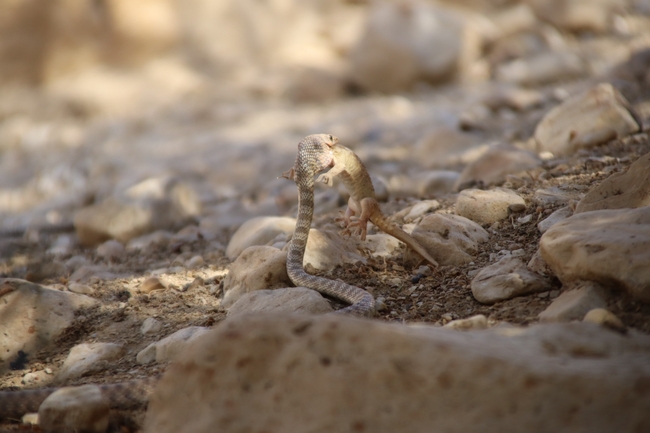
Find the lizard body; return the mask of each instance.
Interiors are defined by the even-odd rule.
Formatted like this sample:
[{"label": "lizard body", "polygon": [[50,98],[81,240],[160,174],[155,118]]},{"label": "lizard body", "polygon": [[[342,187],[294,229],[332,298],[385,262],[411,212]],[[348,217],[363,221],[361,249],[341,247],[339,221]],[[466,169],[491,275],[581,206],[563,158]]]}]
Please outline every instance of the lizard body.
[{"label": "lizard body", "polygon": [[330,147],[332,158],[329,171],[318,176],[317,181],[332,186],[334,177],[338,175],[350,195],[347,209],[343,218],[346,230],[353,228],[360,236],[361,240],[365,240],[367,231],[367,224],[369,220],[386,233],[400,240],[434,266],[439,265],[430,255],[413,237],[401,229],[381,212],[369,174],[359,157],[350,149],[337,143]]},{"label": "lizard body", "polygon": [[371,317],[374,313],[374,299],[367,291],[337,280],[333,280],[308,274],[303,267],[303,260],[314,211],[314,178],[317,173],[330,166],[333,162],[330,148],[338,142],[337,138],[327,134],[316,134],[305,137],[298,145],[298,151],[294,167],[282,176],[296,181],[299,192],[299,199],[298,216],[295,230],[289,245],[287,260],[287,272],[291,280],[295,285],[310,288],[352,304],[345,308],[337,311],[337,313],[346,313]]}]

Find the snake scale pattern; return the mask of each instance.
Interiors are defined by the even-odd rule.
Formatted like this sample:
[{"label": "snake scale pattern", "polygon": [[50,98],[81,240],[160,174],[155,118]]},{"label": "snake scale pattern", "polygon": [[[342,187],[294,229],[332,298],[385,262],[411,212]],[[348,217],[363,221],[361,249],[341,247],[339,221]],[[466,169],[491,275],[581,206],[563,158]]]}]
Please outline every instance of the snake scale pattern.
[{"label": "snake scale pattern", "polygon": [[[297,223],[289,248],[287,260],[287,272],[292,282],[297,285],[313,289],[351,304],[351,305],[335,312],[360,316],[372,316],[374,312],[374,298],[366,290],[337,281],[308,274],[303,267],[303,260],[314,211],[314,195],[315,175],[333,164],[331,147],[338,142],[337,138],[327,134],[316,134],[305,137],[298,145],[298,152],[293,171],[293,175],[299,191],[299,206]],[[145,406],[159,378],[159,376],[112,384],[98,385],[111,409],[133,409]],[[61,388],[41,388],[41,389],[10,391],[0,391],[0,419],[19,419],[26,413],[38,412],[40,404],[50,395]]]},{"label": "snake scale pattern", "polygon": [[372,316],[375,310],[373,297],[366,291],[362,289],[337,280],[333,280],[308,274],[303,267],[303,260],[314,211],[314,195],[315,175],[321,171],[332,166],[333,162],[331,147],[339,142],[337,138],[328,134],[316,134],[305,137],[298,145],[298,152],[292,175],[298,187],[299,196],[298,216],[294,233],[290,243],[287,259],[287,272],[294,285],[310,288],[322,293],[353,304],[336,312],[361,316]]}]

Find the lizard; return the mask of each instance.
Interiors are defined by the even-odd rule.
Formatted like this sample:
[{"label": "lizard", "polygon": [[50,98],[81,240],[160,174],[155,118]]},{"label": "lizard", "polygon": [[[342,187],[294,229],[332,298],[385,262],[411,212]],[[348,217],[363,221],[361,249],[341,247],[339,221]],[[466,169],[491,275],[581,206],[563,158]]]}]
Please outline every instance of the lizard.
[{"label": "lizard", "polygon": [[331,155],[329,162],[330,170],[318,176],[316,181],[324,183],[331,187],[335,176],[339,176],[350,195],[347,209],[342,219],[346,231],[350,234],[350,228],[355,228],[355,233],[359,235],[361,240],[366,239],[368,221],[372,222],[383,231],[403,242],[436,268],[438,264],[417,240],[397,226],[382,213],[376,198],[375,191],[368,172],[360,158],[350,149],[337,143],[331,144],[327,155]]},{"label": "lizard", "polygon": [[[161,376],[154,376],[152,377],[111,384],[106,384],[98,385],[109,406],[110,409],[134,409],[142,407],[146,405],[150,395]],[[50,395],[61,388],[40,388],[38,389],[33,389],[13,391],[0,391],[0,419],[20,419],[24,414],[38,412],[41,403]]]},{"label": "lizard", "polygon": [[363,316],[372,316],[374,312],[374,298],[365,290],[345,283],[339,280],[333,280],[312,275],[306,272],[303,267],[303,260],[314,211],[314,197],[315,175],[332,164],[332,157],[331,148],[339,142],[337,137],[327,134],[312,134],[300,141],[294,167],[281,176],[295,181],[297,185],[299,194],[298,216],[294,233],[289,244],[287,259],[287,272],[291,280],[295,285],[309,288],[352,304],[345,308],[335,312]]}]

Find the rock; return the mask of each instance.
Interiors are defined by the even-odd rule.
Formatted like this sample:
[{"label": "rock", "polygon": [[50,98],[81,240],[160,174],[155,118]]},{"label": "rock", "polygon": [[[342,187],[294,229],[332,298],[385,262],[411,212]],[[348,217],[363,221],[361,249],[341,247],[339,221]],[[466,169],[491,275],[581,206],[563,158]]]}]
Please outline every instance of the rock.
[{"label": "rock", "polygon": [[109,403],[100,390],[99,386],[93,385],[82,385],[84,386],[60,388],[45,399],[39,409],[38,415],[40,428],[45,432],[70,433],[78,432],[99,433],[104,433],[108,430],[109,418]]},{"label": "rock", "polygon": [[168,243],[174,236],[171,232],[163,230],[156,230],[158,231],[141,236],[132,239],[127,243],[126,248],[128,250],[146,250],[150,248],[155,245],[164,245]]},{"label": "rock", "polygon": [[538,152],[550,152],[555,155],[572,155],[577,149],[592,147],[616,138],[620,138],[640,130],[640,126],[637,120],[638,116],[632,112],[629,104],[617,90],[607,83],[602,83],[587,91],[570,98],[548,112],[536,127],[534,136],[538,146]]},{"label": "rock", "polygon": [[587,312],[596,308],[605,308],[607,305],[604,292],[602,288],[596,284],[592,283],[583,283],[580,287],[564,292],[558,297],[543,311],[539,315],[540,320],[545,322],[558,321],[580,320],[585,316]]},{"label": "rock", "polygon": [[542,256],[557,277],[565,284],[577,280],[585,280],[598,282],[609,287],[622,288],[635,297],[646,302],[650,302],[650,219],[650,206],[636,209],[604,210],[578,213],[552,226],[540,239],[540,245]]},{"label": "rock", "polygon": [[569,206],[565,206],[555,211],[545,219],[538,223],[537,227],[540,233],[544,233],[555,224],[573,215],[573,210]]},{"label": "rock", "polygon": [[473,261],[472,255],[477,253],[479,243],[487,241],[489,237],[488,233],[479,225],[468,219],[457,215],[441,214],[433,214],[425,217],[415,228],[411,234],[433,257],[441,265],[459,266]]},{"label": "rock", "polygon": [[[128,190],[126,196],[121,198],[111,197],[98,204],[92,205],[77,211],[74,217],[74,224],[77,235],[81,243],[86,246],[92,246],[110,239],[115,239],[123,243],[149,232],[161,229],[167,229],[200,212],[200,203],[189,187],[181,183],[177,184],[170,182],[164,186],[151,187],[145,182],[135,186]],[[158,187],[163,191],[156,191]],[[158,194],[164,195],[159,198]]]},{"label": "rock", "polygon": [[231,260],[235,260],[246,248],[257,245],[267,245],[276,238],[279,234],[291,235],[295,229],[296,219],[287,217],[258,217],[246,221],[233,235],[226,249],[226,256]]},{"label": "rock", "polygon": [[339,234],[335,232],[326,230],[311,229],[309,235],[303,262],[304,267],[309,265],[319,270],[331,270],[340,265],[347,263],[365,263],[367,259],[356,253],[356,241],[352,238],[346,240]]},{"label": "rock", "polygon": [[566,205],[575,200],[580,199],[579,193],[572,191],[566,191],[556,187],[549,187],[535,190],[533,198],[535,203],[545,208],[560,205]]},{"label": "rock", "polygon": [[163,290],[167,288],[160,279],[156,277],[150,277],[144,280],[138,289],[139,292],[147,294],[153,291],[158,290]]},{"label": "rock", "polygon": [[408,89],[420,80],[432,82],[444,82],[453,77],[461,77],[466,78],[469,74],[469,65],[479,57],[482,40],[476,21],[467,14],[463,15],[451,9],[429,3],[414,0],[399,4],[387,2],[375,3],[371,4],[363,36],[352,50],[349,57],[351,79],[365,90],[389,93]]},{"label": "rock", "polygon": [[80,344],[73,347],[67,357],[57,375],[56,381],[63,382],[67,380],[80,377],[88,373],[106,369],[108,362],[115,361],[123,356],[126,350],[121,344],[107,343],[92,343],[88,344]]},{"label": "rock", "polygon": [[544,51],[525,58],[521,58],[500,64],[496,67],[495,76],[498,81],[523,85],[540,85],[556,81],[573,79],[585,76],[587,73],[587,67],[581,58],[570,51]]},{"label": "rock", "polygon": [[625,332],[626,328],[622,321],[615,315],[609,311],[603,308],[596,308],[591,310],[584,316],[583,321],[586,322],[595,323],[609,328],[621,332]]},{"label": "rock", "polygon": [[90,295],[94,293],[95,291],[93,288],[87,285],[82,284],[74,282],[71,282],[68,286],[68,290],[71,292],[78,294],[86,295]]},{"label": "rock", "polygon": [[228,310],[228,317],[232,317],[244,314],[270,313],[269,312],[288,314],[292,313],[311,314],[321,314],[333,312],[333,310],[328,301],[323,298],[317,291],[301,287],[289,288],[270,290],[260,290],[244,294]]},{"label": "rock", "polygon": [[479,224],[490,224],[508,217],[508,207],[513,204],[523,204],[525,207],[525,201],[518,194],[511,190],[503,188],[497,188],[490,190],[466,189],[459,194],[456,204],[456,213]]},{"label": "rock", "polygon": [[536,15],[545,21],[549,22],[560,29],[570,32],[580,32],[603,33],[609,29],[612,16],[619,4],[616,0],[598,0],[594,1],[584,0],[571,0],[567,1],[561,0],[528,0],[527,2],[533,9]]},{"label": "rock", "polygon": [[518,111],[526,111],[542,104],[545,99],[543,94],[536,90],[522,88],[517,86],[507,85],[495,86],[488,95],[486,95],[482,101],[484,105],[495,111],[503,108],[507,108]]},{"label": "rock", "polygon": [[443,328],[447,328],[452,329],[465,331],[470,330],[482,329],[486,329],[488,325],[487,319],[484,315],[480,314],[464,319],[453,320],[443,326]]},{"label": "rock", "polygon": [[252,246],[243,251],[234,262],[230,265],[228,274],[223,281],[224,296],[221,302],[222,307],[229,308],[245,293],[266,289],[271,289],[287,287],[291,283],[286,270],[286,252],[273,247],[263,246]]},{"label": "rock", "polygon": [[109,260],[120,259],[124,257],[126,253],[124,246],[119,242],[115,240],[108,240],[98,246],[96,251],[98,256]]},{"label": "rock", "polygon": [[647,153],[632,164],[625,172],[619,173],[615,173],[590,190],[585,196],[577,205],[575,211],[577,213],[596,210],[606,209],[637,208],[645,206],[650,206],[650,153]]},{"label": "rock", "polygon": [[76,313],[79,309],[95,305],[98,301],[87,296],[50,289],[21,279],[0,279],[0,314],[3,331],[0,335],[0,351],[2,358],[0,365],[0,371],[4,371],[12,362],[15,369],[19,368],[37,352],[51,345],[70,326],[74,323]]},{"label": "rock", "polygon": [[499,301],[513,298],[514,297],[549,290],[550,286],[549,282],[543,277],[528,270],[525,264],[518,258],[511,256],[506,256],[494,264],[483,268],[474,278],[471,283],[472,294],[477,301],[486,304],[492,304]]},{"label": "rock", "polygon": [[440,203],[436,200],[422,200],[411,207],[409,211],[402,219],[407,223],[409,223],[423,217],[427,213],[440,208]]},{"label": "rock", "polygon": [[456,171],[442,170],[433,170],[435,171],[428,172],[421,176],[418,182],[418,196],[423,197],[438,197],[452,192],[460,174]]},{"label": "rock", "polygon": [[505,181],[508,174],[514,174],[535,168],[540,164],[539,158],[532,153],[509,145],[499,145],[491,147],[476,160],[467,165],[456,182],[454,189],[461,190],[468,186],[479,184],[487,186],[501,183]]},{"label": "rock", "polygon": [[196,342],[186,353],[166,370],[150,401],[143,429],[144,433],[261,431],[272,426],[275,432],[340,432],[348,431],[387,432],[453,432],[480,431],[485,433],[590,431],[595,432],[650,430],[650,421],[645,410],[650,404],[650,391],[640,385],[650,381],[650,338],[645,335],[622,336],[585,323],[538,325],[525,329],[497,329],[457,332],[425,325],[411,326],[328,315],[307,317],[268,315],[249,315],[228,319]]},{"label": "rock", "polygon": [[175,359],[187,350],[189,344],[196,339],[207,332],[210,328],[195,326],[185,328],[181,329],[157,342],[151,344],[137,354],[136,359],[139,364],[147,364],[152,362],[163,363],[171,361]]},{"label": "rock", "polygon": [[162,322],[152,317],[148,317],[148,318],[144,320],[140,329],[141,334],[144,335],[154,334],[159,332],[162,330],[163,326]]},{"label": "rock", "polygon": [[543,276],[550,276],[553,274],[551,270],[543,258],[541,254],[541,250],[538,248],[531,258],[527,265],[527,267],[530,271]]},{"label": "rock", "polygon": [[398,253],[401,249],[401,242],[392,236],[384,233],[367,235],[366,239],[364,243],[364,247],[371,251],[374,257],[389,257]]},{"label": "rock", "polygon": [[185,267],[189,269],[195,269],[201,267],[205,264],[203,257],[199,255],[195,256],[194,256],[188,260],[185,264]]}]

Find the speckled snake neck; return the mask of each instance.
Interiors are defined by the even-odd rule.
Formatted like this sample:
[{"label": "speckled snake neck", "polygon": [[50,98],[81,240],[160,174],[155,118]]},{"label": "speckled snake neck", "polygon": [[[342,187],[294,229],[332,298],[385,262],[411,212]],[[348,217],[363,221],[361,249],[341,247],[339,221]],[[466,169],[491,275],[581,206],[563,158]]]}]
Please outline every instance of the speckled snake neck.
[{"label": "speckled snake neck", "polygon": [[331,166],[332,162],[332,155],[330,147],[338,142],[337,138],[327,134],[309,135],[298,144],[298,152],[294,168],[294,176],[299,192],[299,199],[298,216],[294,233],[289,246],[287,261],[287,271],[291,280],[295,285],[310,288],[352,304],[347,307],[336,312],[361,316],[374,316],[374,298],[367,291],[347,284],[337,280],[332,280],[308,274],[303,267],[303,260],[314,211],[314,176],[322,170]]}]

